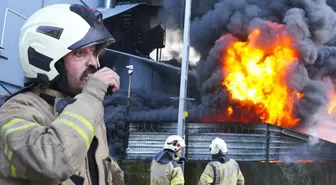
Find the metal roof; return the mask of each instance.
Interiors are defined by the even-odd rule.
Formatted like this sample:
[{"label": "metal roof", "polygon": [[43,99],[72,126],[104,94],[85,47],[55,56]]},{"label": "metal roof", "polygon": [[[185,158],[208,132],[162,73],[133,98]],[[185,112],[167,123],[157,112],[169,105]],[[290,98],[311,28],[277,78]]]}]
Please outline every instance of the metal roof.
[{"label": "metal roof", "polygon": [[[117,56],[121,56],[126,57],[130,60],[136,60],[141,61],[145,63],[148,63],[154,66],[154,67],[158,67],[164,69],[164,70],[181,71],[181,68],[179,67],[174,66],[163,62],[161,62],[147,58],[142,57],[127,53],[119,51],[106,48],[104,54],[106,58],[114,58]],[[190,71],[189,74],[192,74]]]},{"label": "metal roof", "polygon": [[119,14],[131,9],[138,6],[142,4],[145,4],[143,3],[136,3],[132,4],[125,4],[117,5],[113,8],[97,8],[97,10],[98,10],[103,14],[103,18],[105,19]]}]

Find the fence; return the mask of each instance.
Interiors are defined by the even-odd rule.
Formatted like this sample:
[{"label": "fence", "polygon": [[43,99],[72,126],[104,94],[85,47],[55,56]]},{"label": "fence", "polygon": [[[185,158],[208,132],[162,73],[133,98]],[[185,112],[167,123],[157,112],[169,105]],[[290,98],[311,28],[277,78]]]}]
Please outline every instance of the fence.
[{"label": "fence", "polygon": [[[224,123],[188,123],[186,127],[186,155],[189,161],[206,161],[211,159],[209,152],[209,145],[212,139],[219,137],[223,139],[227,142],[228,146],[229,156],[239,161],[271,161],[298,162],[336,160],[336,145],[332,143],[287,129],[280,128],[272,125],[264,124],[246,124]],[[151,160],[154,155],[161,150],[165,140],[169,135],[176,134],[177,128],[177,123],[139,122],[132,122],[130,125],[128,146],[126,150],[128,160]]]}]

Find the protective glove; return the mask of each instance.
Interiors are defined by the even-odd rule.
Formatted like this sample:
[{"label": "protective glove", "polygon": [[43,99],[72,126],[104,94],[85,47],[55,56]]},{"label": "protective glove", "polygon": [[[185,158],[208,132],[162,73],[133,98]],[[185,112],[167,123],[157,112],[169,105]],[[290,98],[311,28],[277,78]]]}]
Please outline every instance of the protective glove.
[{"label": "protective glove", "polygon": [[183,157],[179,157],[181,158],[177,161],[178,164],[182,164],[183,162],[187,163],[188,162],[187,158]]}]

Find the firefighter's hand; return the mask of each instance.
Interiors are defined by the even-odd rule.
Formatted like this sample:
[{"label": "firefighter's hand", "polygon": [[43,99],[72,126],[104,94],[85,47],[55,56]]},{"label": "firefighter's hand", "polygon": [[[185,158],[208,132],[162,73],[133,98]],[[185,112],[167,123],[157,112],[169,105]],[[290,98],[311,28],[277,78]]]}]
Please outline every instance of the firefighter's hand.
[{"label": "firefighter's hand", "polygon": [[112,92],[107,92],[110,93],[114,93],[119,90],[120,86],[120,78],[116,72],[111,69],[107,67],[103,67],[103,68],[98,70],[98,71],[91,75],[96,78],[97,78],[103,82],[107,84],[112,88],[109,88],[109,90],[111,89]]},{"label": "firefighter's hand", "polygon": [[187,163],[188,162],[187,158],[183,157],[181,157],[177,162],[178,164],[182,164],[183,162]]}]

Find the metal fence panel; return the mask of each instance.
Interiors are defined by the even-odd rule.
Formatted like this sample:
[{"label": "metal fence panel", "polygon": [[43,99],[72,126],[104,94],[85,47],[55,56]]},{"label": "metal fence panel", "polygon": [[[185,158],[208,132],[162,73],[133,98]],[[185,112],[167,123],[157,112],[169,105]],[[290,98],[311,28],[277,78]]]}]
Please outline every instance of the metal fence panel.
[{"label": "metal fence panel", "polygon": [[[239,161],[276,161],[280,160],[285,161],[314,160],[335,160],[336,144],[321,140],[314,144],[310,143],[310,136],[295,132],[291,130],[280,128],[272,125],[262,124],[245,124],[223,123],[188,123],[186,129],[186,145],[187,143],[186,153],[188,160],[210,160],[211,156],[209,152],[209,145],[212,139],[219,137],[225,140],[228,145],[229,156]],[[145,122],[137,123],[130,123],[129,145],[127,151],[127,159],[134,160],[150,160],[161,150],[165,140],[169,135],[176,134],[177,130],[177,123],[169,123]]]}]

